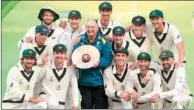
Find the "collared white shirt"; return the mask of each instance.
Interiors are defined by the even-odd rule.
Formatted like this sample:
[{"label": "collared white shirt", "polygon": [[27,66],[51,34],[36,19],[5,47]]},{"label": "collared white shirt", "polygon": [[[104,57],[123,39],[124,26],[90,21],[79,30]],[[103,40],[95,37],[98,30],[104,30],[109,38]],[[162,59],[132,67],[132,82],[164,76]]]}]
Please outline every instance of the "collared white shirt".
[{"label": "collared white shirt", "polygon": [[30,97],[33,97],[33,90],[36,82],[39,82],[41,79],[42,78],[40,74],[45,72],[44,69],[42,69],[36,66],[33,66],[32,71],[30,73],[26,73],[24,70],[23,65],[22,67],[21,63],[18,63],[17,66],[14,66],[9,70],[6,82],[6,90],[5,95],[3,99],[3,103],[4,102],[2,106],[3,108],[10,109],[16,108],[22,106],[22,105],[24,102],[28,102]]},{"label": "collared white shirt", "polygon": [[160,52],[163,50],[167,49],[173,51],[173,52],[175,56],[175,61],[178,61],[178,51],[176,47],[176,44],[181,42],[183,41],[177,28],[173,25],[166,22],[164,22],[165,24],[164,30],[163,30],[162,34],[158,36],[155,31],[155,30],[150,22],[150,24],[147,24],[147,28],[146,28],[147,30],[146,31],[150,34],[149,38],[150,37],[152,41],[156,48],[157,53],[156,51],[157,56],[159,56]]},{"label": "collared white shirt", "polygon": [[146,52],[150,54],[151,54],[151,41],[149,37],[149,34],[145,32],[143,32],[143,34],[142,38],[138,39],[136,38],[131,29],[130,31],[125,34],[126,38],[129,42],[130,46],[129,44],[129,51],[131,59],[133,62],[136,61],[138,54],[142,52]]},{"label": "collared white shirt", "polygon": [[78,106],[78,99],[79,97],[78,92],[77,75],[75,68],[71,66],[67,66],[67,62],[65,60],[64,62],[63,69],[59,70],[57,70],[55,65],[53,60],[50,65],[49,63],[46,70],[48,70],[47,71],[44,78],[42,82],[43,87],[41,95],[42,97],[46,97],[50,95],[56,98],[59,102],[59,104],[61,104],[65,103],[66,95],[70,84],[72,88],[72,96],[71,96],[73,100],[73,105],[71,106]]}]

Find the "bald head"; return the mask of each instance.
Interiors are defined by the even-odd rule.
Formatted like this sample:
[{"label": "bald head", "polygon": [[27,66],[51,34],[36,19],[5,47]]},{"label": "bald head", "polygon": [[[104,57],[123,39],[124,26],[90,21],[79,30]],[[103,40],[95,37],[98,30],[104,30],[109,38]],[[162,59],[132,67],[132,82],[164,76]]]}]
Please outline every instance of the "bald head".
[{"label": "bald head", "polygon": [[98,25],[95,19],[88,19],[87,22],[86,26],[86,30],[88,37],[96,37],[98,30]]}]

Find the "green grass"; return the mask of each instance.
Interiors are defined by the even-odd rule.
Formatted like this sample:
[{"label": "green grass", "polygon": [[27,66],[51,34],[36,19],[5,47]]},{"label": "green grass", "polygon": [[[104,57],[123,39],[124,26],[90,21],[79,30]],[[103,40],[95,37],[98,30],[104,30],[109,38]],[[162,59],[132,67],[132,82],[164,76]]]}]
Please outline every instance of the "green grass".
[{"label": "green grass", "polygon": [[[67,12],[72,9],[80,10],[82,14],[82,20],[81,24],[84,24],[88,18],[99,18],[98,10],[98,6],[101,1],[93,1],[95,2],[88,1],[84,1],[80,2],[76,1],[70,2],[72,1],[55,1],[57,2],[51,1],[45,2],[21,1],[14,7],[9,7],[10,9],[13,8],[9,13],[3,16],[4,18],[2,22],[2,96],[4,96],[5,90],[5,83],[8,70],[19,61],[19,52],[17,47],[17,43],[19,39],[23,37],[26,32],[28,28],[39,23],[37,16],[40,8],[44,6],[51,6],[58,12],[64,16],[67,16]],[[192,64],[194,61],[194,57],[192,57],[193,50],[193,46],[194,36],[193,38],[194,32],[194,28],[192,31],[191,20],[194,19],[192,16],[192,11],[194,11],[194,2],[192,1],[185,2],[183,1],[125,1],[121,1],[119,2],[113,1],[113,9],[112,18],[118,21],[124,26],[131,24],[132,17],[139,14],[145,16],[148,22],[148,15],[150,11],[157,8],[163,10],[165,20],[175,25],[178,29],[184,41],[185,45],[185,49],[186,57],[187,61],[186,68],[188,79],[188,83],[191,91],[194,93],[194,86],[192,86],[194,76],[193,71],[194,65]],[[194,109],[194,103],[189,107]],[[3,7],[7,7],[9,5],[3,5]]]}]

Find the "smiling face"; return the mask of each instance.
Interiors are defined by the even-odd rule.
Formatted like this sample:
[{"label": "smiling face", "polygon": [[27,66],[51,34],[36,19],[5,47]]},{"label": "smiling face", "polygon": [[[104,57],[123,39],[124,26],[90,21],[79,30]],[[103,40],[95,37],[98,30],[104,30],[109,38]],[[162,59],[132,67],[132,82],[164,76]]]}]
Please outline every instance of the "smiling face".
[{"label": "smiling face", "polygon": [[91,19],[90,21],[89,19],[86,25],[86,32],[89,38],[90,37],[96,37],[98,30],[98,26],[95,20]]},{"label": "smiling face", "polygon": [[67,20],[69,20],[69,23],[72,29],[74,29],[74,30],[79,28],[79,26],[81,19],[77,17],[71,17]]},{"label": "smiling face", "polygon": [[134,34],[136,38],[140,38],[143,37],[143,32],[145,31],[146,25],[144,24],[133,24],[133,34]]},{"label": "smiling face", "polygon": [[54,60],[57,62],[63,62],[65,58],[65,52],[61,51],[57,51],[53,53],[54,56]]},{"label": "smiling face", "polygon": [[109,20],[112,13],[111,9],[105,9],[107,8],[103,9],[99,11],[101,19],[104,20]]},{"label": "smiling face", "polygon": [[36,41],[37,45],[41,46],[44,45],[45,41],[46,43],[47,35],[38,33],[34,34],[36,35]]},{"label": "smiling face", "polygon": [[158,29],[163,25],[164,19],[160,17],[151,17],[150,20],[152,24],[152,26],[155,28],[153,29]]},{"label": "smiling face", "polygon": [[45,10],[42,15],[43,23],[47,25],[51,25],[54,19],[54,16],[52,12],[47,10]]},{"label": "smiling face", "polygon": [[116,44],[122,44],[123,43],[124,35],[125,34],[115,34],[113,35],[114,41]]},{"label": "smiling face", "polygon": [[170,57],[165,58],[161,59],[161,63],[164,69],[164,71],[168,72],[169,71],[171,67],[174,62],[174,58]]},{"label": "smiling face", "polygon": [[30,70],[32,68],[36,61],[33,57],[23,57],[23,62],[22,60],[23,64],[23,68],[26,70]]},{"label": "smiling face", "polygon": [[127,58],[128,56],[124,53],[116,53],[115,56],[116,65],[119,66],[125,66],[125,65],[127,62]]},{"label": "smiling face", "polygon": [[138,61],[139,67],[141,71],[145,71],[148,70],[150,63],[150,61],[143,59],[139,59]]}]

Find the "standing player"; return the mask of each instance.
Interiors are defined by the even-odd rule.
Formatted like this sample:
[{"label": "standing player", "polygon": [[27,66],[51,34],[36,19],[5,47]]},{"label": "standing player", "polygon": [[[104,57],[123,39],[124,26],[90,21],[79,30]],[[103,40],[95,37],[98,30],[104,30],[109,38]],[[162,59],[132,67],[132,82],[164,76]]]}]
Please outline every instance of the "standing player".
[{"label": "standing player", "polygon": [[[47,26],[43,25],[37,25],[35,29],[36,33],[35,31],[35,39],[33,39],[33,41],[29,43],[23,43],[21,50],[22,51],[29,48],[33,49],[37,54],[36,59],[37,57],[37,66],[41,67],[42,68],[46,66],[48,62],[50,62],[52,60],[53,56],[52,48],[53,46],[50,40],[52,40],[47,38],[48,30]],[[35,87],[35,93],[34,91],[36,97],[37,96],[38,96],[41,90],[41,83],[38,83]]]},{"label": "standing player", "polygon": [[[49,109],[50,105],[53,108],[52,106],[55,106],[56,108],[55,109],[59,108],[60,109],[64,109],[66,105],[66,104],[67,91],[70,84],[72,89],[72,94],[68,94],[71,95],[68,97],[72,97],[72,105],[68,105],[73,109],[77,109],[78,107],[78,91],[77,78],[75,68],[71,66],[67,66],[67,60],[64,59],[65,54],[67,50],[67,48],[62,44],[56,44],[53,48],[54,59],[48,67],[46,72],[45,77],[42,82],[43,86],[43,93],[42,91],[41,96],[49,100],[46,101]],[[55,101],[53,98],[49,99],[49,96],[55,97],[59,105],[59,107],[57,107],[56,106]]]},{"label": "standing player", "polygon": [[166,49],[171,50],[172,50],[175,55],[176,68],[178,66],[183,66],[184,63],[186,63],[184,52],[184,44],[179,32],[175,26],[168,23],[164,21],[163,11],[157,9],[152,11],[151,11],[149,15],[150,20],[152,24],[148,25],[148,29],[149,33],[152,33],[151,38],[157,49],[157,53],[162,53],[160,52]]},{"label": "standing player", "polygon": [[132,23],[132,27],[130,31],[126,33],[126,38],[129,42],[130,45],[129,46],[131,60],[132,62],[136,62],[137,61],[136,59],[139,53],[144,52],[151,53],[151,42],[149,36],[149,34],[145,32],[146,26],[146,21],[144,17],[140,16],[135,16],[134,18],[133,16]]},{"label": "standing player", "polygon": [[[52,7],[51,7],[45,6],[47,7],[44,7],[39,11],[38,18],[41,22],[39,23],[45,25],[48,27],[49,31],[47,35],[48,37],[52,36],[52,35],[54,32],[55,27],[53,26],[53,22],[54,22],[59,19],[59,15],[54,11]],[[21,49],[23,43],[26,42],[24,43],[29,43],[34,40],[35,36],[35,30],[36,26],[34,26],[30,28],[22,39],[18,41],[18,48]]]},{"label": "standing player", "polygon": [[[124,109],[124,107],[121,102],[121,100],[130,100],[130,95],[129,93],[125,91],[125,87],[129,70],[128,69],[129,64],[127,62],[127,58],[129,54],[127,49],[121,47],[115,50],[115,63],[109,67],[105,69],[103,77],[104,79],[104,85],[106,94],[111,101],[111,109]],[[128,106],[131,106],[127,109],[132,109],[132,106],[130,102],[129,101]]]},{"label": "standing player", "polygon": [[113,39],[112,34],[112,30],[115,26],[119,26],[120,24],[112,20],[111,21],[112,8],[113,10],[111,3],[107,2],[104,2],[100,4],[99,7],[100,18],[98,19],[97,20],[98,25],[99,27],[99,31],[103,36],[105,38],[109,40],[110,41],[114,40]]},{"label": "standing player", "polygon": [[150,101],[154,103],[159,99],[164,99],[164,108],[179,109],[187,109],[190,104],[191,104],[193,96],[189,89],[187,85],[186,73],[184,67],[180,66],[176,68],[175,67],[175,60],[173,52],[169,50],[166,50],[162,51],[159,57],[161,60],[161,64],[163,65],[159,65],[157,71],[161,72],[160,75],[162,79],[162,81],[163,91],[157,94],[155,94],[151,97]]},{"label": "standing player", "polygon": [[46,103],[45,103],[43,98],[39,97],[34,97],[33,94],[33,90],[36,82],[37,82],[41,79],[39,76],[43,71],[39,68],[33,65],[36,63],[36,53],[34,50],[30,49],[27,49],[23,51],[22,54],[21,62],[18,63],[18,65],[11,68],[8,73],[7,79],[7,83],[5,95],[3,99],[2,108],[5,109],[46,109],[47,107]]},{"label": "standing player", "polygon": [[[151,96],[156,93],[159,93],[161,90],[160,85],[161,87],[161,80],[160,75],[156,72],[150,79],[147,84],[143,84],[141,81],[146,75],[148,72],[151,59],[151,56],[147,53],[145,52],[141,52],[137,57],[138,62],[139,66],[139,68],[130,72],[130,75],[128,80],[126,84],[126,90],[130,93],[134,104],[134,108],[143,109],[147,109],[145,108],[151,109],[151,104],[149,100],[150,100]],[[157,109],[162,108],[162,106],[161,102],[156,103],[158,104],[157,107],[152,107],[153,108]]]}]

